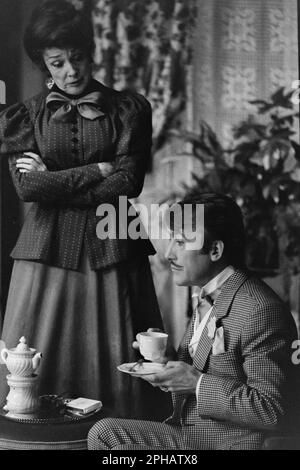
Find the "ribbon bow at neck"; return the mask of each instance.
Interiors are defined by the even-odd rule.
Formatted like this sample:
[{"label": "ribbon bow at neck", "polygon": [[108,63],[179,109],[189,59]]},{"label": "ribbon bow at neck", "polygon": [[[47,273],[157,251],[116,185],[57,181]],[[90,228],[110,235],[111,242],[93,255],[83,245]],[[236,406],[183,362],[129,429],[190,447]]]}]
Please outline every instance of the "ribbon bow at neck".
[{"label": "ribbon bow at neck", "polygon": [[197,314],[198,312],[198,316],[196,318],[196,327],[202,319],[203,319],[206,314],[213,306],[220,292],[220,289],[217,289],[209,294],[206,294],[205,290],[201,289],[200,293],[194,293],[191,297],[197,298],[196,309]]},{"label": "ribbon bow at neck", "polygon": [[203,288],[202,288],[199,295],[198,296],[199,302],[206,301],[212,306],[213,306],[216,301],[217,298],[221,291],[221,288],[217,288],[208,294]]},{"label": "ribbon bow at neck", "polygon": [[196,293],[192,294],[192,297],[197,299],[196,306],[197,309],[200,305],[202,305],[206,304],[210,306],[210,309],[213,305],[215,300],[212,295],[209,295],[205,294],[203,290],[201,290],[200,294]]},{"label": "ribbon bow at neck", "polygon": [[71,121],[77,111],[82,117],[90,120],[94,120],[105,114],[98,109],[99,104],[99,100],[101,96],[101,92],[93,92],[82,97],[78,99],[71,99],[57,92],[51,92],[46,99],[46,104],[51,110],[52,106],[60,106],[56,110],[52,116],[54,120],[66,122]]}]

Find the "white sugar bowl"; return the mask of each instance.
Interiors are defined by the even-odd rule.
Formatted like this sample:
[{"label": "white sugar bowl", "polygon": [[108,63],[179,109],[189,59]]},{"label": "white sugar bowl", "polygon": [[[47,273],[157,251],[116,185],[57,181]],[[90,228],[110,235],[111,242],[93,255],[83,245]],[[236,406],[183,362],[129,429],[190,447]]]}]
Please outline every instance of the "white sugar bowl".
[{"label": "white sugar bowl", "polygon": [[10,349],[3,348],[1,351],[1,357],[3,361],[6,365],[8,369],[12,376],[27,377],[31,376],[35,372],[39,365],[41,360],[42,354],[35,351],[37,349],[29,348],[27,344],[26,339],[23,335],[19,341],[17,347]]}]

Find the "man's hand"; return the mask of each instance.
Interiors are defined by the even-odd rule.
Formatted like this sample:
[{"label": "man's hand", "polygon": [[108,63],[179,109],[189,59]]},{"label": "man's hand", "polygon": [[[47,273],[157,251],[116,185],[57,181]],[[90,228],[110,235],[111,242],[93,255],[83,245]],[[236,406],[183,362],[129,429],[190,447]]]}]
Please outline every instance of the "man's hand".
[{"label": "man's hand", "polygon": [[24,153],[25,157],[18,158],[16,162],[16,166],[20,173],[23,173],[35,171],[47,171],[47,167],[46,166],[39,155],[32,152],[26,152]]},{"label": "man's hand", "polygon": [[155,387],[160,387],[164,391],[168,391],[178,393],[194,394],[196,392],[196,388],[199,378],[203,374],[192,366],[184,362],[180,361],[169,361],[162,372],[154,374],[141,376],[144,380],[148,381],[151,385]]}]

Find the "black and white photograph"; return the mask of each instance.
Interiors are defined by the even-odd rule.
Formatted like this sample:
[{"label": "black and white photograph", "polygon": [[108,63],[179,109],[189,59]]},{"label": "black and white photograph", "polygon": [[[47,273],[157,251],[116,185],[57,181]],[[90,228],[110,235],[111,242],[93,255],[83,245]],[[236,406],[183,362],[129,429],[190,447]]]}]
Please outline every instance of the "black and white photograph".
[{"label": "black and white photograph", "polygon": [[300,450],[300,251],[299,26],[300,4],[299,0],[0,0],[0,274],[0,450],[75,450],[97,459],[97,463],[135,466],[143,464],[199,464],[204,451]]}]

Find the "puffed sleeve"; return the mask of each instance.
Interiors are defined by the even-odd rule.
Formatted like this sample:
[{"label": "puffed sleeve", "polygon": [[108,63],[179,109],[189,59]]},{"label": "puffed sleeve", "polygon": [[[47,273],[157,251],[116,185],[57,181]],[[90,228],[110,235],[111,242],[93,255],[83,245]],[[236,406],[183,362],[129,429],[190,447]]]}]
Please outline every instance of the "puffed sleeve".
[{"label": "puffed sleeve", "polygon": [[115,153],[115,170],[113,174],[109,176],[99,183],[94,184],[86,191],[79,193],[76,197],[72,199],[72,203],[89,206],[97,206],[98,204],[117,201],[119,196],[126,196],[129,198],[135,198],[141,193],[143,186],[146,169],[151,155],[152,137],[152,112],[150,104],[143,96],[137,93],[128,92],[124,92],[119,99],[118,107],[119,133]]},{"label": "puffed sleeve", "polygon": [[33,126],[31,122],[28,110],[25,105],[21,103],[17,103],[4,110],[0,115],[0,151],[1,155],[14,155],[29,151],[36,152],[36,144],[35,142]]},{"label": "puffed sleeve", "polygon": [[112,189],[121,195],[125,194],[130,198],[137,197],[142,190],[144,182],[145,172],[151,157],[152,135],[152,110],[149,102],[142,96],[136,93],[132,93],[122,101],[120,108],[120,120],[122,124],[117,146],[116,153],[117,171],[107,179],[107,197],[112,197],[109,193],[109,183]]},{"label": "puffed sleeve", "polygon": [[[4,126],[5,136],[3,142],[3,148],[10,156],[10,169],[13,181],[19,196],[23,201],[48,203],[55,202],[65,203],[74,206],[95,206],[104,202],[116,202],[121,195],[129,198],[138,197],[143,187],[145,172],[151,151],[152,133],[151,106],[145,98],[136,93],[123,92],[119,94],[115,107],[119,132],[115,152],[115,171],[111,176],[104,178],[101,173],[97,163],[58,171],[34,171],[26,173],[20,173],[16,167],[16,159],[25,151],[40,152],[31,146],[35,145],[33,131],[30,119],[26,119],[26,124],[19,134],[24,137],[24,143],[20,136],[17,142],[11,144],[8,152],[10,139],[7,138],[7,131]],[[15,120],[14,129],[18,125],[23,127],[23,121]],[[30,147],[24,147],[28,140]],[[26,116],[26,108],[21,110]]]},{"label": "puffed sleeve", "polygon": [[34,129],[28,108],[23,103],[17,103],[4,110],[0,115],[0,154],[2,157],[7,156],[9,160],[9,167],[13,182],[20,199],[27,202],[59,202],[68,197],[70,198],[80,190],[82,191],[87,189],[89,185],[103,180],[100,170],[97,164],[92,164],[60,171],[45,171],[43,172],[35,171],[27,173],[20,173],[16,166],[16,161],[26,152],[40,153],[35,140]]}]

